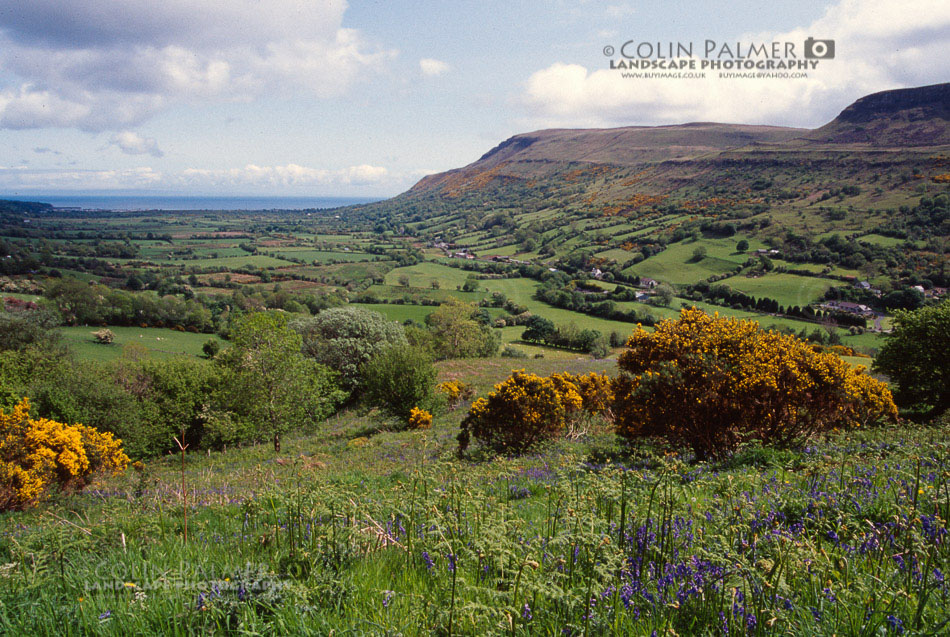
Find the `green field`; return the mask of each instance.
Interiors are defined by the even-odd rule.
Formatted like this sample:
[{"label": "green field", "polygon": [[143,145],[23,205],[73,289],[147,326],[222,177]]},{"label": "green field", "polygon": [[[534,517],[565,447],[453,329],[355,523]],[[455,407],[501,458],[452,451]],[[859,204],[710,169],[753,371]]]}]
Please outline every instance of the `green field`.
[{"label": "green field", "polygon": [[307,262],[318,262],[323,263],[331,261],[342,262],[352,262],[371,261],[382,258],[378,256],[363,252],[353,251],[348,252],[340,250],[328,251],[300,248],[280,248],[264,251],[266,255],[278,258],[282,255],[291,258],[301,259]]},{"label": "green field", "polygon": [[401,286],[400,277],[409,276],[409,287],[431,289],[432,280],[438,281],[441,289],[453,289],[464,284],[470,273],[463,270],[431,262],[424,262],[411,266],[396,268],[386,274],[385,283],[391,286]]},{"label": "green field", "polygon": [[79,359],[102,361],[112,360],[123,355],[124,348],[128,345],[143,347],[151,355],[162,358],[181,356],[201,356],[203,344],[209,340],[217,340],[223,345],[225,343],[215,334],[199,334],[162,328],[147,328],[116,326],[108,327],[115,335],[115,341],[109,345],[98,344],[91,333],[103,328],[82,326],[60,328],[64,341]]},{"label": "green field", "polygon": [[[676,285],[693,284],[712,275],[730,272],[750,259],[750,253],[740,253],[734,250],[739,238],[729,239],[703,239],[696,241],[683,241],[670,245],[664,250],[626,269],[623,273],[631,273]],[[706,247],[707,255],[698,262],[693,262],[693,253],[699,246]],[[758,249],[758,243],[750,240],[750,250]]]},{"label": "green field", "polygon": [[735,290],[759,298],[766,297],[774,299],[781,305],[787,307],[796,306],[803,307],[820,299],[829,288],[841,285],[840,283],[827,279],[782,273],[767,273],[759,277],[753,278],[741,276],[732,277],[718,281],[717,284],[726,285]]}]

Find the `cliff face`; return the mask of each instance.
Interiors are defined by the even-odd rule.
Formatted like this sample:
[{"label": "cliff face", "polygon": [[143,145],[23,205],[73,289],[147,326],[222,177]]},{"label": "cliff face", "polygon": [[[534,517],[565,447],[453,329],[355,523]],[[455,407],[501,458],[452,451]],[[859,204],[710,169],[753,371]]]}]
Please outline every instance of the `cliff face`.
[{"label": "cliff face", "polygon": [[950,144],[950,83],[922,87],[885,91],[863,97],[846,108],[831,122],[809,133],[805,138],[820,143],[843,144],[865,144],[876,147],[934,146]]}]

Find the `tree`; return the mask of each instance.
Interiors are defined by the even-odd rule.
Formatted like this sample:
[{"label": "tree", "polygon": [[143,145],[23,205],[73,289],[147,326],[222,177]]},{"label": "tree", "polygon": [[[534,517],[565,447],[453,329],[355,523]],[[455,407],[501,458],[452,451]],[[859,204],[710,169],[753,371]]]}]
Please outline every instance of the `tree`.
[{"label": "tree", "polygon": [[408,287],[410,283],[410,277],[406,274],[400,274],[398,278],[400,285],[404,287]]},{"label": "tree", "polygon": [[232,346],[218,358],[231,374],[227,381],[231,410],[247,418],[261,435],[272,438],[275,452],[280,452],[280,436],[290,429],[328,416],[343,397],[336,384],[336,374],[324,366],[307,359],[301,353],[302,337],[288,325],[287,314],[280,312],[261,312],[248,315],[237,322],[232,331]]},{"label": "tree", "polygon": [[788,444],[800,441],[814,433],[878,420],[895,419],[898,413],[886,386],[833,354],[816,352],[809,344],[793,336],[762,330],[755,321],[712,317],[694,308],[681,310],[680,319],[661,321],[652,334],[641,329],[634,332],[617,363],[622,373],[614,385],[617,434],[627,438],[659,436],[674,444],[689,445],[700,459],[724,455],[752,438],[767,444]]},{"label": "tree", "polygon": [[936,415],[950,408],[950,358],[947,354],[950,350],[950,300],[944,300],[941,304],[922,308],[914,311],[899,311],[895,313],[894,326],[874,363],[874,369],[885,374],[897,385],[896,398],[900,405],[927,407]]},{"label": "tree", "polygon": [[390,345],[362,367],[362,373],[365,398],[369,404],[376,405],[408,424],[414,408],[430,412],[435,411],[439,404],[435,389],[436,371],[429,356],[424,352],[407,344]]},{"label": "tree", "polygon": [[737,242],[736,249],[739,252],[746,252],[749,248],[749,243],[747,239],[742,239]]},{"label": "tree", "polygon": [[701,245],[696,247],[693,251],[690,261],[695,263],[703,260],[707,255],[707,250],[706,246]]},{"label": "tree", "polygon": [[452,299],[426,317],[426,322],[435,337],[435,352],[438,359],[484,357],[493,356],[499,347],[499,339],[490,327],[474,319],[480,309],[473,303],[466,303],[456,299]]},{"label": "tree", "polygon": [[539,342],[546,342],[555,334],[556,330],[555,324],[550,320],[537,315],[530,316],[526,323],[526,329],[522,334],[522,339],[526,341]]},{"label": "tree", "polygon": [[674,294],[674,290],[670,285],[663,283],[654,289],[654,294],[651,299],[651,302],[656,305],[667,307],[671,304]]},{"label": "tree", "polygon": [[402,326],[376,312],[352,306],[324,310],[314,317],[296,319],[289,324],[302,338],[302,350],[304,354],[340,373],[345,387],[352,390],[358,387],[360,378],[359,368],[388,346],[395,344],[406,344],[405,330]]}]

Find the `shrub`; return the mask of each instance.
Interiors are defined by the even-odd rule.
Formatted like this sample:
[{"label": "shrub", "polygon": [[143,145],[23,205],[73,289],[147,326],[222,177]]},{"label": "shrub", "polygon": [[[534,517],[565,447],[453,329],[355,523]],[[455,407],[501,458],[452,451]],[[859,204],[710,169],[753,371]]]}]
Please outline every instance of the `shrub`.
[{"label": "shrub", "polygon": [[521,370],[515,372],[506,380],[496,385],[486,398],[480,398],[474,402],[462,424],[462,428],[458,438],[460,452],[465,451],[472,436],[481,443],[496,450],[517,453],[523,452],[541,441],[559,436],[565,429],[569,415],[582,408],[583,400],[571,383],[551,377],[541,377]]},{"label": "shrub", "polygon": [[410,429],[430,429],[433,417],[431,413],[425,410],[414,407],[410,410],[408,422]]},{"label": "shrub", "polygon": [[494,356],[500,344],[500,336],[489,327],[478,320],[479,308],[473,303],[465,303],[455,299],[451,299],[426,317],[426,323],[434,336],[434,350],[437,358],[444,359],[483,357]]},{"label": "shrub", "polygon": [[360,367],[391,344],[406,344],[406,336],[402,326],[376,312],[357,307],[343,307],[324,310],[315,317],[301,318],[291,322],[290,326],[302,336],[302,351],[308,356],[340,373],[346,387],[352,389],[358,385],[360,377]]},{"label": "shrub", "polygon": [[618,434],[626,438],[659,436],[674,444],[690,445],[699,459],[723,455],[747,440],[756,439],[765,444],[791,444],[816,432],[865,423],[872,420],[897,418],[896,408],[886,386],[832,354],[817,352],[807,343],[795,337],[763,330],[754,322],[710,316],[695,308],[682,310],[679,319],[662,321],[652,334],[640,329],[632,334],[618,362],[622,373],[615,383],[614,409]]},{"label": "shrub", "polygon": [[556,378],[561,378],[573,384],[575,389],[582,399],[582,409],[592,414],[604,414],[610,409],[614,399],[613,386],[610,377],[603,373],[599,374],[592,372],[584,375],[575,375],[564,373],[552,375]]},{"label": "shrub", "polygon": [[435,381],[437,373],[430,358],[426,353],[408,345],[393,345],[383,351],[362,367],[362,381],[365,399],[368,403],[382,408],[405,423],[409,423],[411,414],[413,408],[432,410],[439,404],[435,392]]},{"label": "shrub", "polygon": [[875,369],[886,373],[897,385],[896,398],[902,405],[929,408],[936,415],[950,408],[950,358],[947,354],[950,349],[950,300],[944,300],[941,304],[912,311],[900,311],[895,313],[894,329],[885,342],[874,364]]},{"label": "shrub", "polygon": [[202,347],[202,351],[207,358],[214,358],[220,351],[221,346],[219,341],[212,338],[205,342]]},{"label": "shrub", "polygon": [[507,358],[524,359],[528,358],[528,354],[522,350],[513,346],[509,344],[504,347],[500,354],[501,357]]},{"label": "shrub", "polygon": [[474,388],[469,385],[458,380],[451,380],[438,384],[437,389],[453,407],[464,400],[472,398],[475,392]]},{"label": "shrub", "polygon": [[54,485],[64,490],[80,490],[90,482],[93,476],[104,471],[120,472],[128,465],[129,459],[122,451],[121,442],[108,433],[101,433],[93,428],[80,425],[68,425],[44,418],[30,419],[30,403],[25,398],[9,412],[0,411],[0,510],[19,509],[35,503],[44,497]]},{"label": "shrub", "polygon": [[95,338],[97,343],[102,344],[112,344],[115,339],[115,335],[110,329],[104,328],[99,330],[92,333]]}]

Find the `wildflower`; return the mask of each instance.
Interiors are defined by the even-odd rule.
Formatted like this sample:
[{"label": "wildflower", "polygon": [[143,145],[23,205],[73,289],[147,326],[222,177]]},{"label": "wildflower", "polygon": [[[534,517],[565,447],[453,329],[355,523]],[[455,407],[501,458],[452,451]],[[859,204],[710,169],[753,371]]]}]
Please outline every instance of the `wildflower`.
[{"label": "wildflower", "polygon": [[99,620],[105,620],[110,618],[112,613],[112,610],[108,610],[103,613],[99,615]]},{"label": "wildflower", "polygon": [[893,615],[888,615],[886,620],[892,631],[899,635],[904,633],[903,623],[900,619]]},{"label": "wildflower", "polygon": [[434,566],[434,562],[427,551],[422,551],[422,558],[425,563],[427,570],[431,571]]},{"label": "wildflower", "polygon": [[382,604],[384,608],[388,608],[395,594],[395,592],[391,590],[385,590],[384,593],[384,598]]},{"label": "wildflower", "polygon": [[524,620],[529,621],[533,618],[530,607],[526,602],[523,607],[521,615]]}]

